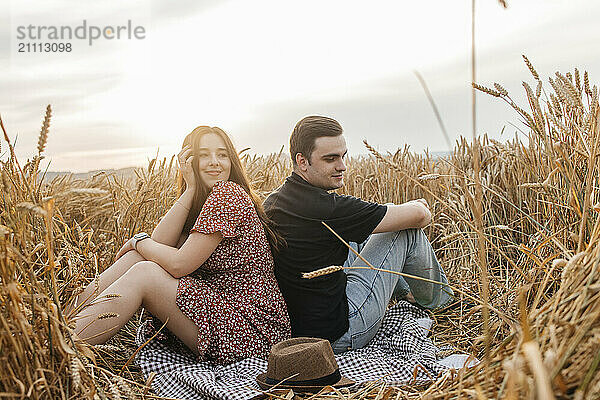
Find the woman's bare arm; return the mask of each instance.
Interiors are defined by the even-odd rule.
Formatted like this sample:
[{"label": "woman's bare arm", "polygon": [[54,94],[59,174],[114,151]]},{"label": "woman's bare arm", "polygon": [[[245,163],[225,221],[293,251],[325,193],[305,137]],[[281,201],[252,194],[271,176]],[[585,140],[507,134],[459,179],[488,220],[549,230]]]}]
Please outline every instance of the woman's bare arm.
[{"label": "woman's bare arm", "polygon": [[176,201],[165,215],[160,221],[153,231],[151,237],[153,241],[172,247],[176,247],[181,236],[183,227],[188,216],[193,201],[194,195],[193,191],[187,189]]},{"label": "woman's bare arm", "polygon": [[151,237],[153,241],[172,247],[179,247],[179,241],[182,234],[182,230],[193,203],[196,185],[192,165],[194,159],[190,145],[185,145],[177,156],[180,171],[186,183],[186,189],[182,195],[178,198],[164,217],[159,222],[153,231]]},{"label": "woman's bare arm", "polygon": [[208,235],[196,232],[192,232],[187,239],[179,249],[159,243],[151,239],[142,240],[137,243],[136,250],[147,260],[155,262],[159,265],[175,278],[180,278],[190,274],[203,264],[214,251],[223,238],[223,236],[219,231]]}]

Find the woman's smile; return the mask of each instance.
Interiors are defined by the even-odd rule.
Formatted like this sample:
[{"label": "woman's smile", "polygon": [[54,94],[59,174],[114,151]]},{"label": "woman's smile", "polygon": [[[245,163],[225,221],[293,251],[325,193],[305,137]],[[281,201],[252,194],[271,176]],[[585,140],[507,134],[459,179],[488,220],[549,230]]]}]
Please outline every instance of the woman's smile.
[{"label": "woman's smile", "polygon": [[225,142],[217,134],[209,133],[201,137],[197,154],[198,160],[198,171],[203,182],[208,188],[212,188],[214,184],[217,180],[229,180],[231,169],[231,163]]}]

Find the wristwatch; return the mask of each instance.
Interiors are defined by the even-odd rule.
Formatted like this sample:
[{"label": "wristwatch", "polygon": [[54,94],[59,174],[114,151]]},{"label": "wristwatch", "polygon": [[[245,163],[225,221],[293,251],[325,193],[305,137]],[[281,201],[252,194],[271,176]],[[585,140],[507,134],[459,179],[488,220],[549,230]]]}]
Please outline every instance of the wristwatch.
[{"label": "wristwatch", "polygon": [[137,244],[142,240],[150,238],[150,237],[151,236],[144,232],[140,232],[142,233],[138,233],[133,236],[134,241],[133,245],[134,249],[138,250],[137,249]]}]

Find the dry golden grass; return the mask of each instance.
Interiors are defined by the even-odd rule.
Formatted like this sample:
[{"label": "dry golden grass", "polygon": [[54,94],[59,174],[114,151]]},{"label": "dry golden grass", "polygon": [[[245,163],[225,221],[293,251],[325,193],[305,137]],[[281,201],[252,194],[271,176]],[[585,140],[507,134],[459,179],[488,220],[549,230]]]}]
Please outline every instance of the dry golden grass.
[{"label": "dry golden grass", "polygon": [[[532,65],[527,60],[535,85],[524,84],[529,112],[517,105],[501,85],[475,87],[501,99],[514,109],[528,128],[528,140],[513,139],[503,144],[483,136],[477,147],[462,138],[448,157],[436,160],[427,155],[413,154],[406,148],[383,156],[369,146],[373,157],[350,159],[344,192],[372,201],[398,203],[424,196],[431,206],[434,218],[426,230],[453,285],[460,290],[455,305],[432,315],[438,323],[434,340],[484,359],[476,368],[447,373],[427,388],[388,388],[378,382],[364,388],[352,398],[500,399],[548,398],[600,399],[600,222],[600,192],[598,156],[600,145],[598,90],[590,85],[588,73],[556,74],[546,89]],[[65,398],[152,398],[136,366],[123,367],[135,349],[133,338],[136,324],[133,320],[105,346],[91,346],[75,341],[62,311],[78,291],[109,265],[120,244],[138,230],[149,231],[176,199],[174,159],[152,160],[147,168],[137,170],[134,178],[126,179],[101,174],[82,182],[65,176],[44,184],[39,165],[48,135],[51,110],[47,109],[36,155],[22,167],[14,155],[6,130],[2,127],[9,157],[1,163],[0,266],[0,397],[44,399]],[[261,157],[244,155],[243,160],[255,187],[264,195],[280,184],[290,170],[290,164],[281,153]],[[490,301],[485,301],[483,284],[478,239],[484,250]],[[479,179],[474,176],[474,148],[480,160]],[[483,312],[489,310],[488,330],[484,328]],[[318,398],[340,398],[341,394],[320,394]],[[476,194],[476,181],[481,181],[482,195]],[[485,358],[485,341],[489,340],[489,356]],[[481,218],[476,218],[477,205],[481,210]]]}]

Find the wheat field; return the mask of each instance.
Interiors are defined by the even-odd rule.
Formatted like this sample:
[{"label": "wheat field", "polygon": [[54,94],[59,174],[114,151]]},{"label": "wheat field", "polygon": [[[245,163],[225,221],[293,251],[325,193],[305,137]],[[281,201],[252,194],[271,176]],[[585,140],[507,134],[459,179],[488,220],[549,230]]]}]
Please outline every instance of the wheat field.
[{"label": "wheat field", "polygon": [[[527,137],[500,142],[484,136],[475,142],[460,139],[449,156],[437,159],[402,148],[391,154],[381,154],[365,143],[372,156],[349,159],[344,192],[370,201],[399,203],[424,196],[431,206],[434,221],[425,229],[452,284],[458,291],[456,304],[432,314],[437,323],[433,341],[479,357],[483,362],[468,370],[450,371],[425,388],[387,387],[376,381],[353,394],[320,394],[317,398],[394,399],[600,399],[600,184],[599,180],[600,122],[597,86],[591,86],[587,72],[556,73],[544,84],[533,66],[525,59],[532,76],[523,85],[529,104],[519,106],[499,83],[473,87],[509,104],[521,120]],[[141,230],[149,231],[176,199],[174,158],[155,159],[128,178],[101,173],[83,181],[65,175],[46,182],[40,164],[50,132],[51,109],[48,105],[39,137],[38,150],[29,160],[17,160],[5,124],[0,152],[7,152],[6,160],[0,161],[2,194],[0,223],[0,398],[79,399],[157,398],[132,362],[136,318],[106,345],[89,346],[75,338],[63,308],[108,265],[124,240]],[[252,156],[241,154],[255,188],[264,196],[279,185],[292,169],[285,155]]]}]

